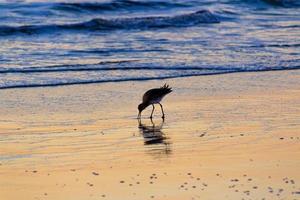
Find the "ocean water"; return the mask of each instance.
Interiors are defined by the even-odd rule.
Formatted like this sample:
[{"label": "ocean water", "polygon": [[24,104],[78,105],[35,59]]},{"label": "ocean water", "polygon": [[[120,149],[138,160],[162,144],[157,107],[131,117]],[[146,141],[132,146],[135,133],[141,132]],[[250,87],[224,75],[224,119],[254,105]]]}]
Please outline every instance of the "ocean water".
[{"label": "ocean water", "polygon": [[295,0],[179,0],[123,0],[89,1],[77,0],[71,1],[57,0],[53,1],[39,0],[8,0],[0,2],[0,89],[53,86],[135,80],[163,79],[168,78],[254,71],[279,70],[300,69],[300,0]]}]

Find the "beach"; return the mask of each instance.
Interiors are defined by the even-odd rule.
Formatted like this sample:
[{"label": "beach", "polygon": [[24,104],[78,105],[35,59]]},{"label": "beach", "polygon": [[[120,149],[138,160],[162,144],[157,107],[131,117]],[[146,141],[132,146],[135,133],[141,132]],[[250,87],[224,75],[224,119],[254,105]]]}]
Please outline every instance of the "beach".
[{"label": "beach", "polygon": [[[77,200],[96,199],[130,200],[139,199],[183,200],[188,199],[300,199],[300,134],[300,70],[295,70],[280,71],[232,73],[220,75],[200,76],[159,80],[118,82],[52,87],[44,87],[0,90],[0,148],[0,199],[6,200],[25,199]],[[161,118],[160,107],[156,106],[153,124],[149,118],[151,107],[144,112],[140,123],[136,118],[138,113],[137,106],[141,102],[142,94],[148,89],[162,86],[165,82],[174,89],[163,101],[166,117],[164,122]],[[150,141],[148,133],[156,133],[156,141]]]},{"label": "beach", "polygon": [[[222,1],[162,0],[5,0],[0,2],[0,183],[0,200],[150,200],[154,199],[161,200],[271,200],[275,199],[292,200],[300,199],[300,44],[300,0],[263,0],[251,1],[229,0]],[[160,106],[156,105],[153,121],[149,118],[152,108],[151,104],[142,114],[142,119],[137,119],[139,105],[145,92],[153,88],[159,88],[167,84],[174,90],[161,101],[166,116],[163,120]],[[170,90],[155,90],[165,93]]]}]

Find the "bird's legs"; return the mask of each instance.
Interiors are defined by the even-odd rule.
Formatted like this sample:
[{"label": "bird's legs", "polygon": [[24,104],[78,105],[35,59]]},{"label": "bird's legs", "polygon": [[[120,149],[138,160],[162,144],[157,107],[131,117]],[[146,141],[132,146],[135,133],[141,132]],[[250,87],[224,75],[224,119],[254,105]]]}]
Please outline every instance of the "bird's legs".
[{"label": "bird's legs", "polygon": [[152,118],[155,107],[154,104],[152,104],[153,107],[150,117],[151,120]]},{"label": "bird's legs", "polygon": [[161,108],[162,114],[162,118],[164,119],[165,118],[164,109],[163,111],[163,107],[159,102],[159,104]]}]

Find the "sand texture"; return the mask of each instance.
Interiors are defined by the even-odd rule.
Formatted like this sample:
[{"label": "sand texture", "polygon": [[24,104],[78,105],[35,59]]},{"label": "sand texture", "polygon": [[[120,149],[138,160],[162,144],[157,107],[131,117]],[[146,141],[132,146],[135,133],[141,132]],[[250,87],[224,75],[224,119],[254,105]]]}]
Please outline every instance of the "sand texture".
[{"label": "sand texture", "polygon": [[[213,200],[228,199],[232,200],[251,199],[300,199],[300,71],[276,71],[256,73],[242,73],[151,81],[112,83],[55,87],[0,90],[0,200],[89,200],[134,200],[155,199],[164,200],[209,199]],[[151,107],[146,110],[141,121],[137,120],[137,106],[140,102],[143,92],[150,88],[160,86],[166,82],[175,90],[163,100],[166,117],[164,121],[160,118],[161,114],[158,105],[153,122],[149,118]]]}]

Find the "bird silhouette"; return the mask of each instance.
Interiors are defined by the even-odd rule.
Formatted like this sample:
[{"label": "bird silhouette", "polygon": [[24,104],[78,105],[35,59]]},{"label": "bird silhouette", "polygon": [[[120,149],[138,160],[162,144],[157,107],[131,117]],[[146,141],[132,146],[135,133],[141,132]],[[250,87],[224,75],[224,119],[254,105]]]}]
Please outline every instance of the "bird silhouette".
[{"label": "bird silhouette", "polygon": [[172,88],[168,87],[170,86],[166,84],[163,84],[165,85],[159,88],[155,88],[151,89],[144,93],[143,97],[142,102],[143,103],[139,104],[138,109],[139,113],[138,114],[138,118],[141,118],[141,114],[144,109],[146,109],[151,104],[153,108],[150,117],[152,119],[155,108],[154,104],[159,104],[161,108],[162,113],[162,117],[164,120],[165,116],[162,104],[160,103],[163,98],[168,94],[172,92]]}]

